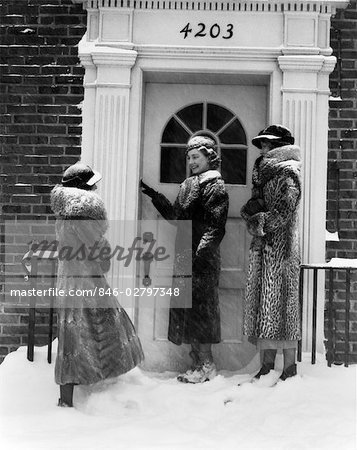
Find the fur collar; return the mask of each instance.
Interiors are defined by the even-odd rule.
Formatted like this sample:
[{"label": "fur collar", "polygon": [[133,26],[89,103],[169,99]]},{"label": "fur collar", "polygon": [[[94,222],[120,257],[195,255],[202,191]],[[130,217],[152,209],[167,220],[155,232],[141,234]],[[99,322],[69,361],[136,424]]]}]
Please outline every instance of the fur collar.
[{"label": "fur collar", "polygon": [[285,145],[287,146],[278,147],[269,151],[265,155],[258,158],[253,169],[253,184],[260,186],[265,185],[269,180],[277,175],[293,176],[295,180],[300,178],[301,163],[300,156],[300,150],[298,146],[292,145]]},{"label": "fur collar", "polygon": [[71,187],[64,187],[61,185],[56,185],[51,192],[51,206],[57,218],[68,219],[91,219],[107,221],[107,216],[103,201],[101,199],[95,192]]},{"label": "fur collar", "polygon": [[217,170],[209,170],[205,172],[198,175],[198,180],[199,184],[203,184],[208,181],[216,178],[220,178],[221,176],[220,172]]},{"label": "fur collar", "polygon": [[216,170],[209,170],[201,174],[190,176],[181,184],[177,199],[179,204],[182,209],[187,209],[194,207],[196,200],[197,202],[200,198],[201,189],[206,188],[203,186],[211,181],[219,179],[222,180],[220,172]]}]

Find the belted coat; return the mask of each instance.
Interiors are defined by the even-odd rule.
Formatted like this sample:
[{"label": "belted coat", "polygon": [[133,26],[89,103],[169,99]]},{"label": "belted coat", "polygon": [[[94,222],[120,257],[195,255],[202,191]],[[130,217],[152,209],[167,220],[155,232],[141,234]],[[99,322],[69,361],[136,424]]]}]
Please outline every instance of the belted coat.
[{"label": "belted coat", "polygon": [[[221,174],[216,170],[209,170],[201,174],[189,177],[181,184],[177,198],[173,205],[163,194],[156,194],[152,199],[154,205],[166,220],[176,220],[177,230],[175,245],[174,287],[181,286],[183,296],[188,295],[192,301],[192,307],[182,308],[174,306],[180,304],[185,304],[185,299],[172,299],[169,320],[168,339],[175,344],[198,342],[203,343],[219,343],[221,338],[220,311],[219,307],[218,288],[221,262],[219,246],[224,236],[228,210],[228,195]],[[188,251],[192,258],[192,279],[181,278],[181,271]],[[191,239],[187,239],[187,228],[183,221],[192,221],[192,245]]]}]

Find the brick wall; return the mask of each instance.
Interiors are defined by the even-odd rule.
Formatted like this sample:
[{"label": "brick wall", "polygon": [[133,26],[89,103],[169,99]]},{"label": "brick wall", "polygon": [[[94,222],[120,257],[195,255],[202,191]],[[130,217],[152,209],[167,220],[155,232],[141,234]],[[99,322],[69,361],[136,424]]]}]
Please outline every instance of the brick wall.
[{"label": "brick wall", "polygon": [[[1,165],[0,181],[3,219],[7,225],[15,219],[22,221],[27,226],[13,238],[11,250],[7,252],[6,266],[15,280],[23,279],[22,273],[16,273],[15,266],[19,268],[19,259],[28,248],[27,243],[36,235],[41,237],[44,230],[36,230],[28,224],[53,222],[49,201],[49,192],[59,180],[64,168],[79,160],[81,137],[81,113],[79,105],[83,98],[83,70],[78,59],[77,44],[85,32],[86,14],[81,5],[75,5],[69,0],[2,0],[1,5],[0,36],[1,76],[0,80],[1,98]],[[27,342],[27,307],[21,306],[22,298],[12,299],[10,305],[2,287],[2,301],[0,305],[0,361],[10,351]],[[47,320],[47,308],[37,310],[36,344],[43,344]],[[4,270],[4,245],[10,244],[2,242],[2,273]]]},{"label": "brick wall", "polygon": [[[34,235],[43,236],[49,230],[36,230],[28,224],[44,221],[51,223],[53,218],[49,206],[49,192],[58,181],[65,167],[78,160],[80,154],[81,122],[79,104],[83,98],[83,69],[79,64],[76,45],[85,32],[86,14],[81,5],[75,5],[69,0],[3,0],[1,4],[0,38],[1,102],[0,130],[2,167],[0,172],[3,219],[8,223],[12,220],[28,221],[13,239],[13,250],[8,256],[7,267],[18,266],[20,259]],[[357,258],[357,62],[357,1],[352,1],[347,9],[339,12],[332,21],[331,44],[339,62],[331,77],[331,89],[333,98],[330,102],[329,163],[327,218],[327,226],[330,231],[339,231],[340,241],[327,243],[327,258],[340,257]],[[21,298],[17,299],[18,305],[6,303],[3,288],[0,306],[0,361],[10,351],[27,342],[27,308],[21,305]],[[337,331],[337,361],[341,360],[344,347],[344,316],[343,307],[345,283],[342,274],[336,274],[334,320]],[[352,360],[357,362],[357,282],[354,276],[352,280],[350,337],[353,354]],[[44,343],[48,310],[40,308],[37,315],[37,344]],[[4,242],[0,242],[0,253],[3,257]],[[22,279],[23,275],[14,271],[13,276]],[[4,260],[2,260],[0,276],[4,269]]]},{"label": "brick wall", "polygon": [[[330,86],[332,97],[330,102],[329,135],[329,168],[327,214],[327,228],[331,231],[338,231],[340,240],[336,242],[327,242],[327,257],[357,258],[357,2],[352,0],[346,10],[339,10],[332,22],[331,37],[331,44],[334,54],[338,60],[337,66],[330,78]],[[344,307],[345,295],[345,275],[341,271],[335,275],[334,306],[333,314],[337,348],[336,361],[342,361],[345,343],[344,321],[345,317]],[[351,361],[357,362],[357,271],[353,271],[351,282],[350,329],[350,341]]]}]

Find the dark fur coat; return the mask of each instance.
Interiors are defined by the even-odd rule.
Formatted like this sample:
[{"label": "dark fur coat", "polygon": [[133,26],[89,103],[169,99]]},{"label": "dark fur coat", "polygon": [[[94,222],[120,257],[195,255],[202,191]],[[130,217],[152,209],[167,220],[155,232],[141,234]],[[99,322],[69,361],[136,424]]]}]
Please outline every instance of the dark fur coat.
[{"label": "dark fur coat", "polygon": [[[218,293],[218,288],[220,269],[220,258],[219,245],[224,236],[228,210],[228,195],[219,171],[210,170],[205,173],[187,178],[181,185],[176,201],[173,205],[160,193],[153,198],[153,203],[166,220],[177,220],[177,234],[175,248],[174,287],[180,287],[180,299],[172,298],[169,323],[168,339],[175,344],[198,342],[203,343],[218,343],[221,339],[220,317]],[[192,257],[192,279],[180,277],[184,263],[188,251]],[[192,246],[191,242],[191,235],[188,239],[187,227],[179,224],[183,221],[192,221]],[[185,304],[185,296],[192,298],[192,307],[182,308],[176,308],[174,305]]]},{"label": "dark fur coat", "polygon": [[260,211],[252,211],[252,203],[256,208],[258,203],[249,201],[242,209],[241,213],[247,224],[248,230],[253,236],[250,249],[250,260],[247,278],[245,306],[244,331],[246,335],[256,338],[279,340],[296,340],[301,338],[299,304],[298,295],[300,256],[299,245],[298,211],[301,194],[300,167],[300,151],[298,147],[289,145],[270,150],[267,154],[257,159],[253,169],[253,200],[260,199]]},{"label": "dark fur coat", "polygon": [[[98,195],[92,191],[65,187],[58,185],[53,190],[51,196],[51,205],[56,217],[56,231],[59,255],[57,284],[58,292],[62,290],[65,295],[58,296],[57,301],[58,329],[58,350],[55,369],[55,381],[61,385],[69,383],[80,384],[91,384],[107,378],[114,377],[129,371],[142,361],[143,355],[140,343],[129,317],[113,295],[102,294],[110,288],[103,273],[109,269],[110,262],[100,257],[101,249],[108,248],[109,244],[103,236],[108,227],[104,204]],[[82,290],[91,290],[92,294],[87,293]],[[95,244],[96,252],[91,252]]]}]

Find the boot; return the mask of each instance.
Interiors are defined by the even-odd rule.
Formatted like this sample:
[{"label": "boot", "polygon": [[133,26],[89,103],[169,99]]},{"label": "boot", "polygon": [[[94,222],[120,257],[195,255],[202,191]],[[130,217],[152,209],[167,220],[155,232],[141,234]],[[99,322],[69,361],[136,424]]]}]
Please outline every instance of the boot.
[{"label": "boot", "polygon": [[277,351],[274,349],[268,349],[262,351],[262,364],[261,368],[254,378],[258,379],[262,376],[266,375],[271,371],[269,370],[274,370],[275,363],[275,359]]},{"label": "boot", "polygon": [[189,353],[190,358],[191,356],[192,361],[191,370],[193,371],[200,367],[201,365],[200,357],[199,352],[199,343],[195,342],[194,341],[191,345],[191,350]]},{"label": "boot", "polygon": [[189,370],[184,374],[177,376],[177,380],[184,383],[189,383],[196,384],[205,382],[209,381],[215,377],[217,372],[216,367],[213,361],[206,361],[199,367],[194,370]]},{"label": "boot", "polygon": [[284,369],[280,377],[281,380],[285,381],[286,379],[297,375],[297,368],[296,364],[292,364],[294,365],[290,365],[288,368]]},{"label": "boot", "polygon": [[287,348],[289,349],[284,349],[283,353],[284,357],[284,368],[282,373],[280,377],[280,379],[284,381],[288,378],[295,376],[297,374],[296,357],[296,349],[294,348]]},{"label": "boot", "polygon": [[177,379],[178,381],[186,383],[202,383],[210,380],[215,377],[217,372],[216,367],[213,361],[213,357],[211,348],[211,344],[203,344],[193,343],[192,346],[192,351],[189,353],[195,364],[197,365],[185,373],[178,376]]},{"label": "boot", "polygon": [[62,407],[73,407],[73,404],[70,404],[72,405],[66,403],[65,401],[60,398],[58,400],[57,406]]},{"label": "boot", "polygon": [[260,369],[258,373],[253,377],[257,379],[258,379],[262,376],[269,374],[271,370],[274,370],[274,363],[263,363],[263,364]]},{"label": "boot", "polygon": [[74,384],[66,384],[64,385],[60,385],[60,397],[58,401],[58,406],[63,407],[73,407],[73,396]]}]

